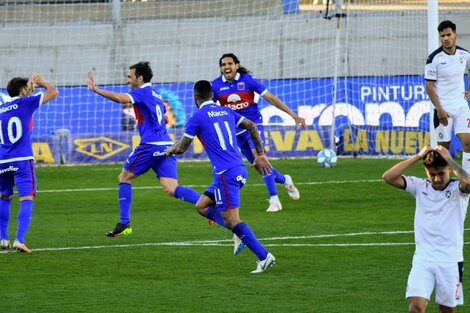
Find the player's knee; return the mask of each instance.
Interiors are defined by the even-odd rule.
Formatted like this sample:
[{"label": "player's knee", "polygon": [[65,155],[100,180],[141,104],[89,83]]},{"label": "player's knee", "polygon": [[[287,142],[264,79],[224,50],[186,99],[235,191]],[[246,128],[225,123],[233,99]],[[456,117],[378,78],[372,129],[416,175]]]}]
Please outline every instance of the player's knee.
[{"label": "player's knee", "polygon": [[174,197],[175,195],[175,188],[169,188],[164,186],[164,190],[168,197]]},{"label": "player's knee", "polygon": [[127,173],[120,173],[118,176],[118,183],[123,183],[132,184],[136,176],[135,175],[131,175]]},{"label": "player's knee", "polygon": [[227,228],[232,229],[238,224],[242,221],[238,218],[223,216],[224,222],[227,227]]},{"label": "player's knee", "polygon": [[423,307],[420,303],[412,302],[410,304],[409,302],[408,312],[411,313],[424,313],[425,311],[425,307]]},{"label": "player's knee", "polygon": [[443,146],[447,149],[449,150],[450,148],[450,142],[438,142],[438,144]]},{"label": "player's knee", "polygon": [[8,195],[0,194],[0,199],[4,200],[8,200],[7,201],[12,199],[13,197],[13,195]]},{"label": "player's knee", "polygon": [[445,306],[441,305],[439,305],[439,309],[438,312],[441,313],[455,313],[455,308]]},{"label": "player's knee", "polygon": [[469,153],[470,151],[470,142],[463,142],[461,143],[462,145],[463,151],[467,153]]},{"label": "player's knee", "polygon": [[200,202],[198,201],[195,206],[197,211],[200,215],[205,217],[206,216],[205,214],[207,210],[207,207],[200,204]]}]

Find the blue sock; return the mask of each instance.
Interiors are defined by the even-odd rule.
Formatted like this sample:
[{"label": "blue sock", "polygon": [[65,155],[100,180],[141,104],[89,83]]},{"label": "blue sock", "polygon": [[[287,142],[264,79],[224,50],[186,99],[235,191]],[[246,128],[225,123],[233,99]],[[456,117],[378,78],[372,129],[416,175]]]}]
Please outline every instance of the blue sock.
[{"label": "blue sock", "polygon": [[216,206],[212,206],[208,208],[205,214],[207,219],[213,220],[215,222],[221,226],[227,228],[224,222],[224,220]]},{"label": "blue sock", "polygon": [[20,201],[20,205],[18,215],[18,227],[17,231],[16,238],[19,242],[24,243],[25,241],[25,236],[29,228],[30,222],[31,221],[33,204],[34,204],[33,200],[22,200],[24,201]]},{"label": "blue sock", "polygon": [[284,184],[286,180],[285,176],[279,172],[274,168],[272,168],[272,172],[271,175],[274,175],[276,184],[277,183]]},{"label": "blue sock", "polygon": [[130,212],[132,200],[132,185],[127,183],[120,183],[118,189],[119,204],[120,212],[120,223],[124,225],[129,223],[130,221]]},{"label": "blue sock", "polygon": [[275,177],[273,173],[270,173],[272,174],[262,176],[265,184],[267,188],[268,192],[270,196],[278,196],[275,181]]},{"label": "blue sock", "polygon": [[182,186],[177,186],[174,193],[174,197],[193,204],[196,204],[200,197],[200,194],[199,194],[194,190],[188,187]]},{"label": "blue sock", "polygon": [[252,231],[248,225],[243,222],[239,222],[231,231],[236,234],[249,249],[257,256],[258,260],[262,260],[266,259],[268,252],[264,247],[257,239]]},{"label": "blue sock", "polygon": [[8,227],[10,215],[10,208],[12,200],[11,199],[7,200],[3,199],[0,199],[0,239],[4,239],[8,240],[9,238],[8,231]]}]

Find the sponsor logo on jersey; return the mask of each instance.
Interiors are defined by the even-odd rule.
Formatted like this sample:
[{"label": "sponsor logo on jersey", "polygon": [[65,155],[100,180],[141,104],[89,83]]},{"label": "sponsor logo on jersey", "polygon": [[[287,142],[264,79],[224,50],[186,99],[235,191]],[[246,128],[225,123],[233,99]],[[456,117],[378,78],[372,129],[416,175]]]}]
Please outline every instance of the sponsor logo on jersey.
[{"label": "sponsor logo on jersey", "polygon": [[228,114],[228,112],[224,111],[208,111],[207,113],[210,118],[214,117],[227,116]]},{"label": "sponsor logo on jersey", "polygon": [[227,86],[226,87],[222,87],[218,90],[220,91],[227,90],[230,88]]},{"label": "sponsor logo on jersey", "polygon": [[247,179],[241,175],[238,175],[236,179],[237,182],[241,182],[244,186],[246,183],[246,181]]},{"label": "sponsor logo on jersey", "polygon": [[19,169],[15,167],[14,168],[11,164],[8,168],[2,169],[0,170],[0,174],[2,174],[8,172],[15,172]]},{"label": "sponsor logo on jersey", "polygon": [[17,104],[13,104],[5,107],[0,107],[0,113],[8,112],[9,111],[18,109],[18,105]]},{"label": "sponsor logo on jersey", "polygon": [[153,156],[157,157],[160,156],[165,156],[165,152],[163,151],[157,151],[153,153]]},{"label": "sponsor logo on jersey", "polygon": [[238,110],[243,109],[249,106],[250,104],[247,102],[238,102],[242,100],[240,96],[237,94],[230,94],[227,99],[227,104],[225,105],[229,107],[233,110]]}]

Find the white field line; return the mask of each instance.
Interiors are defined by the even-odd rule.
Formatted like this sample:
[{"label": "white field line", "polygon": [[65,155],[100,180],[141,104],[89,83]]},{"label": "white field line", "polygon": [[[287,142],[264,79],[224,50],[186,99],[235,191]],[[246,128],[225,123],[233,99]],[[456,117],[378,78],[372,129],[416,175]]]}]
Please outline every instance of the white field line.
[{"label": "white field line", "polygon": [[[42,190],[38,189],[37,192],[40,193],[55,193],[74,192],[78,192],[101,191],[115,191],[119,188],[118,187],[92,188],[86,188],[66,189],[62,189]],[[384,182],[380,179],[374,179],[372,180],[356,180],[334,181],[310,182],[296,182],[295,185],[310,185],[331,184],[337,184],[360,183],[369,183]],[[158,189],[163,189],[159,184],[154,186],[133,186],[133,190]],[[184,185],[190,187],[197,187],[204,188],[209,185]],[[265,184],[250,184],[250,186],[265,186]]]},{"label": "white field line", "polygon": [[[223,240],[184,241],[176,242],[161,242],[129,244],[98,245],[94,246],[60,247],[38,248],[33,248],[33,252],[54,251],[83,250],[99,249],[120,248],[152,247],[163,246],[232,246],[230,238]],[[370,243],[317,243],[313,244],[302,242],[300,243],[264,243],[264,246],[269,247],[370,247],[403,246],[414,245],[414,242]],[[347,237],[356,236],[386,235],[407,234],[414,233],[412,231],[386,231],[382,232],[366,232],[335,234],[326,234],[306,236],[293,236],[277,237],[261,238],[260,241],[272,241],[297,240],[319,238]],[[14,252],[11,250],[0,251],[0,253]],[[465,245],[470,244],[470,242],[464,242]],[[109,239],[113,241],[117,239]],[[466,231],[470,230],[468,227]]]}]

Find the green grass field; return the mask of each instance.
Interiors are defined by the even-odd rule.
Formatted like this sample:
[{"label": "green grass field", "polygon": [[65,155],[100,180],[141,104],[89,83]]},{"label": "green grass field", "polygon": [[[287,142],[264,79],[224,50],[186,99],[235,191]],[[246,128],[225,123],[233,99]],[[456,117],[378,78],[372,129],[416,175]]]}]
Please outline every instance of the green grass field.
[{"label": "green grass field", "polygon": [[[398,160],[378,159],[340,159],[336,167],[330,169],[318,168],[315,158],[295,160],[276,160],[271,163],[281,171],[291,174],[301,193],[301,200],[291,201],[282,185],[279,190],[284,209],[278,213],[266,213],[267,193],[260,177],[250,168],[248,182],[242,193],[241,218],[251,226],[257,236],[277,258],[277,263],[265,273],[254,275],[249,272],[255,268],[255,256],[247,249],[239,256],[233,256],[230,232],[217,226],[210,226],[191,205],[166,196],[151,172],[140,177],[134,186],[132,217],[133,235],[122,238],[106,238],[105,232],[113,228],[119,217],[117,202],[117,178],[121,165],[104,165],[37,168],[38,192],[27,242],[33,254],[0,253],[1,275],[0,312],[264,312],[268,313],[283,312],[347,312],[394,313],[408,311],[404,296],[406,281],[414,249],[412,229],[413,225],[414,198],[385,184],[381,179],[382,173]],[[180,162],[179,166],[180,184],[191,186],[201,193],[212,180],[210,165],[205,162]],[[12,206],[10,236],[14,238],[18,203],[16,198]],[[409,173],[421,176],[425,175],[420,164]],[[427,312],[438,312],[433,298]],[[465,305],[457,311],[466,312]]]}]

